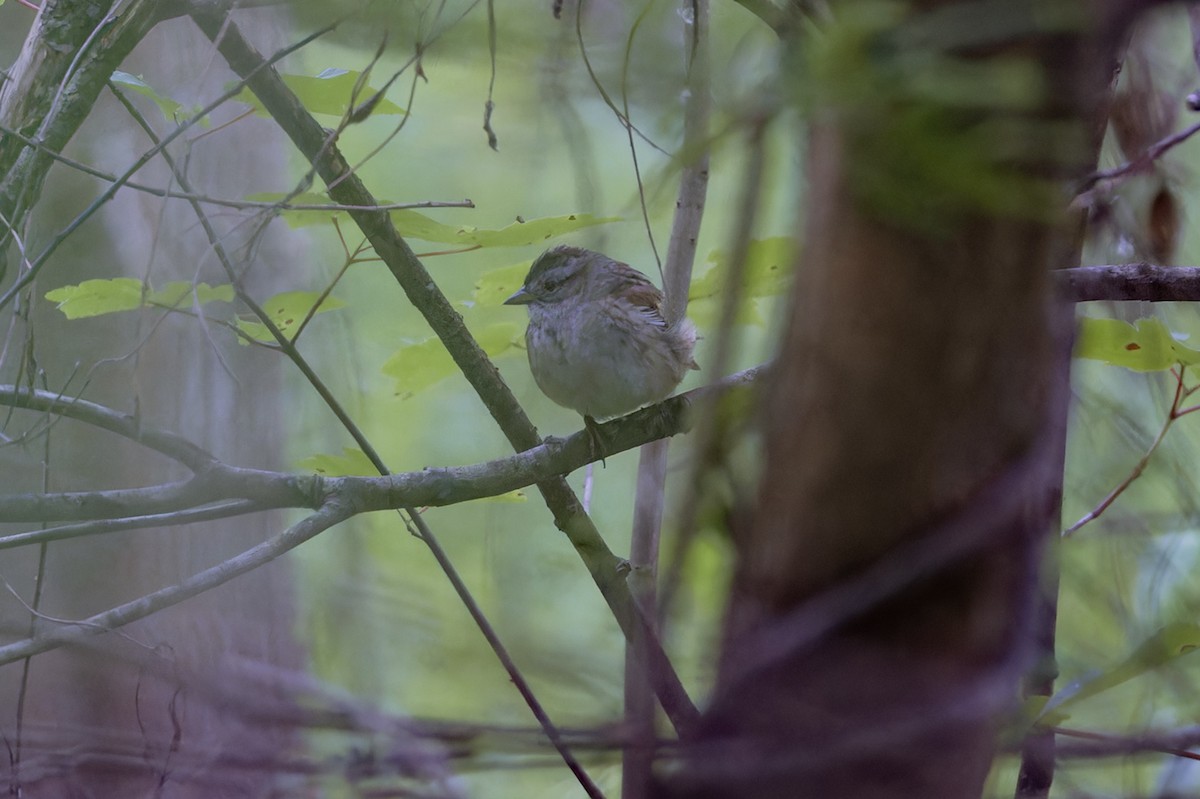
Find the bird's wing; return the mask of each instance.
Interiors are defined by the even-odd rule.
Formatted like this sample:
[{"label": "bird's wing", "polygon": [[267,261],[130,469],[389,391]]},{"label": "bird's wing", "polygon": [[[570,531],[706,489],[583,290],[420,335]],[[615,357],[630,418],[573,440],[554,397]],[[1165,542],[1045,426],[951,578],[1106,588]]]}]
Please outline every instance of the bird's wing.
[{"label": "bird's wing", "polygon": [[664,329],[668,327],[663,308],[664,298],[662,292],[642,274],[622,264],[626,269],[621,271],[622,285],[619,291],[620,297],[631,305],[650,322],[656,326]]}]

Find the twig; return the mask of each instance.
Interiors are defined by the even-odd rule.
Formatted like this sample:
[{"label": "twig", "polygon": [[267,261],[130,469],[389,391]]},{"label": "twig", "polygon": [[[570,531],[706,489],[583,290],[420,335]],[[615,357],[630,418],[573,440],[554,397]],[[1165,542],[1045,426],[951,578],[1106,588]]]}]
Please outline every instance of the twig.
[{"label": "twig", "polygon": [[1191,750],[1200,746],[1200,727],[1193,726],[1160,733],[1146,733],[1134,736],[1124,736],[1055,726],[1051,728],[1054,733],[1068,737],[1089,741],[1085,744],[1061,744],[1057,756],[1064,758],[1103,758],[1132,755],[1145,752],[1155,752],[1200,761],[1200,754]]},{"label": "twig", "polygon": [[355,509],[351,506],[336,502],[329,502],[319,510],[270,539],[210,568],[195,574],[176,585],[161,589],[82,620],[20,640],[0,646],[0,665],[45,652],[105,631],[116,629],[221,585],[240,575],[258,568],[353,515]]},{"label": "twig", "polygon": [[442,547],[420,514],[408,508],[406,514],[416,529],[417,534],[428,546],[490,646],[553,746],[586,793],[591,799],[603,799],[604,795],[578,761],[549,717],[492,626],[471,594]]},{"label": "twig", "polygon": [[219,504],[161,514],[150,514],[121,518],[90,521],[78,524],[63,525],[0,536],[0,550],[61,540],[139,529],[179,525],[232,517],[267,510],[251,500],[231,500]]},{"label": "twig", "polygon": [[194,472],[199,471],[216,462],[214,456],[179,435],[143,425],[138,417],[83,399],[64,396],[53,392],[29,389],[12,385],[0,385],[0,405],[43,412],[77,420],[124,437],[179,462]]},{"label": "twig", "polygon": [[1195,392],[1199,386],[1188,389],[1184,385],[1184,377],[1185,367],[1181,366],[1173,371],[1176,381],[1174,398],[1161,428],[1148,449],[1121,482],[1097,505],[1062,533],[1063,537],[1069,537],[1084,526],[1098,518],[1142,475],[1150,460],[1175,422],[1184,415],[1200,410],[1200,405],[1181,409],[1181,402]]},{"label": "twig", "polygon": [[[472,209],[476,207],[472,199],[450,201],[432,200],[396,203],[386,203],[371,207],[344,205],[333,203],[294,203],[282,201],[267,201],[235,200],[153,186],[130,180],[125,180],[123,187],[161,198],[195,200],[201,203],[240,210],[292,211],[301,212],[326,212],[331,213],[366,210],[384,211],[429,208],[463,208]],[[66,156],[33,139],[5,126],[0,124],[0,132],[44,154],[55,161],[78,171],[109,183],[114,183],[120,180],[117,176]]]},{"label": "twig", "polygon": [[1182,130],[1165,137],[1151,146],[1141,155],[1118,167],[1106,170],[1097,171],[1086,178],[1082,183],[1079,190],[1080,195],[1102,181],[1109,181],[1148,169],[1151,165],[1169,150],[1181,143],[1200,131],[1200,121]]}]

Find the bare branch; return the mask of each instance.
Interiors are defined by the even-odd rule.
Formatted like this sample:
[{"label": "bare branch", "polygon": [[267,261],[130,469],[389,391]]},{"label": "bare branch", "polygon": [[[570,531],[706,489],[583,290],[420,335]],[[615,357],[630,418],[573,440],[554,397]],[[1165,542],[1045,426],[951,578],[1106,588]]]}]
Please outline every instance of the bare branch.
[{"label": "bare branch", "polygon": [[89,401],[50,392],[9,385],[0,385],[0,405],[44,412],[80,421],[127,438],[181,463],[196,473],[217,461],[212,455],[181,436],[168,432],[143,426],[140,419],[133,414],[125,413]]},{"label": "bare branch", "polygon": [[1059,288],[1073,302],[1107,301],[1191,302],[1200,300],[1200,267],[1170,267],[1141,263],[1088,266],[1055,271],[1054,276]]},{"label": "bare branch", "polygon": [[0,536],[0,549],[4,549],[122,531],[187,524],[242,515],[269,509],[249,500],[234,500],[200,508],[157,514],[150,514],[124,518],[98,520]]},{"label": "bare branch", "polygon": [[177,585],[164,588],[80,621],[58,627],[0,647],[0,666],[28,657],[104,632],[116,629],[221,585],[276,558],[353,515],[353,507],[332,500],[317,511],[276,536],[225,561],[188,578]]}]

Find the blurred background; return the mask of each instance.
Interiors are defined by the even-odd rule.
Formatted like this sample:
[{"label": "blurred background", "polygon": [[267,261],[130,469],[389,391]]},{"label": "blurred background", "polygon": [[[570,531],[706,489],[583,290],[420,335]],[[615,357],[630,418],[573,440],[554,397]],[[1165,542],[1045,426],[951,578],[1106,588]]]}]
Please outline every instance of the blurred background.
[{"label": "blurred background", "polygon": [[[337,18],[338,26],[277,64],[290,76],[366,70],[383,44],[368,83],[377,89],[399,70],[384,109],[342,131],[337,144],[381,202],[470,201],[474,207],[422,209],[452,232],[409,240],[545,436],[580,430],[579,416],[548,401],[533,384],[523,352],[524,309],[499,305],[545,245],[570,243],[603,251],[661,281],[656,253],[664,255],[677,192],[689,21],[675,2],[567,2],[559,20],[543,0],[497,2],[492,150],[482,124],[492,71],[487,6],[472,2],[398,2],[298,3],[236,12],[236,21],[263,53],[272,53]],[[451,751],[464,757],[449,785],[477,797],[582,795],[552,751],[507,734],[475,739],[479,726],[532,729],[535,723],[430,554],[394,513],[378,513],[341,524],[267,567],[104,639],[4,667],[0,680],[0,733],[23,754],[24,779],[99,797],[150,789],[145,774],[79,759],[69,748],[82,740],[169,773],[173,730],[222,765],[222,795],[351,796],[401,791],[390,746],[370,730],[316,729],[303,734],[276,719],[241,713],[220,686],[303,685],[315,704],[474,726]],[[281,470],[354,471],[353,443],[308,385],[278,354],[243,342],[219,322],[151,308],[69,321],[45,293],[92,278],[227,283],[187,204],[124,189],[61,245],[28,294],[1,312],[0,380],[86,397],[186,436],[230,464]],[[511,449],[475,394],[442,353],[386,268],[373,259],[345,214],[209,208],[236,266],[260,302],[286,291],[331,292],[339,306],[312,317],[299,348],[395,472],[497,459]],[[622,718],[624,639],[591,580],[540,500],[523,492],[424,514],[556,724],[602,730]],[[689,312],[703,335],[685,390],[717,379],[710,361],[752,118],[769,113],[762,210],[753,226],[757,249],[730,372],[768,359],[787,281],[768,268],[789,263],[806,203],[802,166],[804,122],[784,101],[786,69],[775,33],[738,3],[713,5],[711,174]],[[1200,427],[1188,416],[1174,424],[1142,476],[1102,517],[1063,542],[1058,652],[1062,686],[1111,673],[1164,624],[1196,622],[1200,605],[1197,479]],[[7,640],[29,634],[29,604],[41,575],[41,613],[78,619],[182,579],[278,532],[299,515],[268,513],[234,520],[96,536],[0,554],[0,618]],[[1161,430],[1177,384],[1171,376],[1077,360],[1063,526],[1088,512],[1128,475]],[[1185,141],[1145,171],[1095,197],[1085,263],[1197,264],[1195,144]],[[179,467],[83,425],[18,413],[5,419],[0,478],[6,492],[104,489],[158,483]],[[200,194],[233,200],[277,196],[297,188],[308,166],[272,122],[236,100],[219,107],[171,147]],[[735,489],[754,484],[753,441],[733,456],[730,492],[707,497],[664,639],[689,690],[697,698],[711,685],[731,562],[727,530]],[[1183,10],[1166,9],[1138,28],[1120,85],[1130,102],[1124,144],[1110,134],[1101,168],[1119,165],[1164,136],[1193,123],[1184,99],[1199,84]],[[187,18],[156,25],[121,69],[145,83],[129,97],[161,137],[235,79]],[[1150,668],[1072,709],[1063,726],[1129,732],[1194,724],[1200,709],[1196,662],[1181,657]],[[1195,761],[1143,755],[1071,762],[1055,783],[1060,796],[1191,795],[1200,789]],[[118,175],[151,144],[119,102],[106,91],[67,149],[68,157]],[[613,551],[628,553],[637,455],[614,455],[590,477],[590,513]],[[24,232],[26,249],[37,252],[105,188],[105,182],[59,163]],[[453,232],[468,226],[486,231],[572,213],[610,220],[585,227],[560,222],[550,242],[507,235],[475,248]],[[1080,313],[1131,320],[1155,314],[1180,336],[1200,337],[1194,307],[1093,303]],[[667,555],[692,450],[685,436],[671,445],[664,547]],[[0,4],[0,64],[12,65],[35,13],[14,2]],[[602,748],[589,753],[589,768],[604,790],[619,790],[620,757]],[[1012,795],[1013,762],[998,765],[988,795]],[[173,186],[170,172],[156,159],[136,176],[151,186]],[[217,757],[242,749],[274,767],[233,766]],[[204,313],[228,323],[240,309],[215,302]]]}]

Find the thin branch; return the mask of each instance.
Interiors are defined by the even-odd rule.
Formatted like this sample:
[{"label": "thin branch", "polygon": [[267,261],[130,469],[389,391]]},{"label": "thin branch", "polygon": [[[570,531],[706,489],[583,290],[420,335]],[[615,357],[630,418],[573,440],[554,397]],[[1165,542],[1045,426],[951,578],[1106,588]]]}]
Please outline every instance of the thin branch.
[{"label": "thin branch", "polygon": [[197,573],[176,585],[161,589],[82,620],[43,632],[37,635],[0,646],[0,666],[107,631],[114,630],[228,582],[236,577],[260,567],[353,515],[356,509],[347,504],[331,501],[317,511],[268,540],[210,568]]},{"label": "thin branch", "polygon": [[1150,460],[1162,443],[1174,423],[1183,416],[1196,411],[1197,407],[1182,409],[1181,402],[1193,393],[1195,389],[1185,389],[1184,382],[1185,367],[1181,366],[1175,371],[1176,385],[1173,400],[1162,425],[1156,437],[1143,455],[1126,476],[1091,510],[1064,531],[1061,536],[1068,537],[1103,514],[1144,472]]},{"label": "thin branch", "polygon": [[518,668],[489,621],[463,581],[444,550],[420,514],[409,509],[408,515],[419,537],[427,544],[476,623],[518,691],[561,758],[591,799],[604,799],[603,793],[583,768],[569,748]]},{"label": "thin branch", "polygon": [[181,525],[232,517],[262,511],[269,509],[249,500],[232,500],[209,506],[160,514],[151,514],[122,518],[98,520],[22,532],[0,536],[0,550],[54,541],[140,529]]},{"label": "thin branch", "polygon": [[647,143],[650,147],[664,155],[671,156],[668,152],[656,143],[627,117],[623,114],[606,90],[591,63],[583,36],[582,28],[585,0],[580,0],[575,12],[575,28],[581,59],[593,85],[604,102],[617,118],[620,124],[635,133]]},{"label": "thin branch", "polygon": [[1087,743],[1060,743],[1057,753],[1057,757],[1087,759],[1126,756],[1148,752],[1155,752],[1200,761],[1200,752],[1190,751],[1200,746],[1200,726],[1191,726],[1163,732],[1147,732],[1140,735],[1128,736],[1059,727],[1052,727],[1053,732],[1066,737],[1087,741]]},{"label": "thin branch", "polygon": [[[442,201],[434,200],[380,204],[376,206],[355,206],[332,203],[294,203],[283,201],[260,201],[228,199],[152,186],[131,180],[125,180],[122,187],[161,198],[191,200],[206,204],[240,210],[319,212],[333,213],[355,211],[384,211],[429,208],[477,208],[470,198],[454,201]],[[63,155],[51,149],[46,145],[1,124],[0,133],[44,154],[53,160],[77,171],[110,183],[117,183],[120,177]]]},{"label": "thin branch", "polygon": [[195,473],[217,462],[214,456],[179,435],[154,428],[143,426],[139,417],[112,409],[96,403],[51,392],[10,385],[0,385],[0,405],[48,413],[76,420],[119,435],[179,462]]},{"label": "thin branch", "polygon": [[[335,203],[302,203],[238,200],[214,197],[208,195],[178,191],[127,180],[122,186],[139,192],[162,198],[192,200],[205,204],[244,210],[323,212],[331,213],[366,210],[386,211],[425,208],[462,208],[475,209],[475,205],[470,198],[456,201],[421,201],[398,203],[387,203],[372,207],[342,205]],[[13,129],[0,125],[0,132],[26,145],[43,153],[53,160],[80,172],[111,184],[120,180],[117,176],[63,155]]]},{"label": "thin branch", "polygon": [[1200,301],[1200,267],[1188,266],[1167,267],[1143,263],[1087,266],[1054,271],[1053,275],[1060,291],[1064,292],[1073,302],[1108,301],[1187,302]]},{"label": "thin branch", "polygon": [[1106,170],[1100,170],[1087,177],[1081,184],[1080,193],[1087,191],[1101,181],[1110,181],[1149,169],[1152,165],[1168,151],[1200,131],[1200,121],[1182,130],[1165,137],[1151,146],[1141,155],[1118,167]]},{"label": "thin branch", "polygon": [[248,500],[259,510],[281,508],[313,508],[319,506],[324,479],[316,475],[303,475],[233,467],[218,463],[187,479],[147,487],[58,493],[23,493],[0,496],[0,518],[7,522],[30,521],[75,521],[88,522],[106,519],[114,520],[162,514],[173,514],[234,499]]}]

